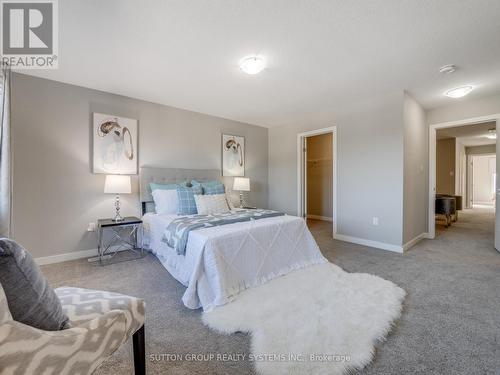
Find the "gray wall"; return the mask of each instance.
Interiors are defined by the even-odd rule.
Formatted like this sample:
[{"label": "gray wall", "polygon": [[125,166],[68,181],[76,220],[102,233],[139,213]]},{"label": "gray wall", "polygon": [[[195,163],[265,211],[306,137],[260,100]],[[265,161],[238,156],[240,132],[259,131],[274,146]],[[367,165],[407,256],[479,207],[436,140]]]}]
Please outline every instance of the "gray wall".
[{"label": "gray wall", "polygon": [[429,148],[428,143],[428,130],[425,112],[421,105],[412,97],[407,93],[404,94],[404,127],[405,131],[404,138],[404,220],[403,243],[407,242],[422,234],[427,232],[428,214],[428,152]]},{"label": "gray wall", "polygon": [[[251,180],[252,191],[248,196],[248,203],[261,207],[268,207],[268,130],[264,128],[84,88],[14,73],[12,92],[12,125],[14,190],[13,203],[13,237],[30,250],[35,257],[54,255],[96,248],[96,234],[86,232],[88,223],[102,217],[111,217],[113,213],[113,197],[103,193],[104,175],[92,174],[90,161],[91,139],[91,116],[94,111],[139,119],[139,165],[164,167],[212,169],[221,167],[220,134],[226,132],[246,136],[246,174]],[[133,195],[123,195],[123,213],[127,215],[140,215],[137,175],[133,180]]]},{"label": "gray wall", "polygon": [[456,158],[456,142],[455,138],[450,138],[446,139],[441,139],[436,141],[436,194],[442,194],[455,195],[455,180]]},{"label": "gray wall", "polygon": [[[269,200],[271,208],[282,210],[292,214],[297,214],[297,133],[336,125],[338,132],[338,233],[344,235],[396,245],[402,245],[403,221],[403,144],[404,139],[403,114],[403,96],[401,92],[389,95],[376,97],[370,101],[356,103],[349,109],[342,110],[331,116],[323,116],[315,123],[304,124],[300,126],[287,126],[269,129]],[[372,217],[380,217],[380,226],[373,226]]]}]

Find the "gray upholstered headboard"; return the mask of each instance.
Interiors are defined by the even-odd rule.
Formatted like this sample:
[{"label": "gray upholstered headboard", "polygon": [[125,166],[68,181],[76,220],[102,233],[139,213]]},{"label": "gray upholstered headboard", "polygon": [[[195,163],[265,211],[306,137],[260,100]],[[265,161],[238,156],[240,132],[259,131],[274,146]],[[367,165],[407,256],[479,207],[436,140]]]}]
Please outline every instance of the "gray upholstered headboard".
[{"label": "gray upholstered headboard", "polygon": [[142,213],[150,212],[154,210],[153,200],[149,184],[152,183],[160,183],[165,184],[186,182],[194,179],[200,181],[206,181],[210,180],[221,179],[221,171],[219,170],[183,169],[169,168],[145,167],[140,167],[140,197],[142,208]]}]

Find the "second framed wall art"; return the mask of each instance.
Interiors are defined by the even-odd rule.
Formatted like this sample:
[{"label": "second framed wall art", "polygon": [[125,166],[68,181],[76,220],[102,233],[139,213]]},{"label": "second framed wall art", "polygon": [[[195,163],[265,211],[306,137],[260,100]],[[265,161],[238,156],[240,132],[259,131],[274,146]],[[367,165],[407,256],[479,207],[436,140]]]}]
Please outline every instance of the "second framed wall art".
[{"label": "second framed wall art", "polygon": [[241,136],[222,134],[222,175],[225,176],[244,177],[245,173],[245,138]]}]

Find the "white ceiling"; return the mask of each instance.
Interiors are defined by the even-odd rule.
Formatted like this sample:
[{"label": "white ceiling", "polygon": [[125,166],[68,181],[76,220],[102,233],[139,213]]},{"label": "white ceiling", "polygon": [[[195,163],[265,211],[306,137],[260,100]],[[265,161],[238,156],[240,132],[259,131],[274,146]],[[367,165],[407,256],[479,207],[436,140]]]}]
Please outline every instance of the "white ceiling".
[{"label": "white ceiling", "polygon": [[[478,97],[500,92],[500,1],[496,0],[271,0],[175,0],[66,0],[59,1],[60,17],[60,32],[59,69],[54,71],[22,71],[29,74],[264,126],[275,126],[300,123],[305,124],[319,113],[330,113],[363,99],[407,89],[427,108],[444,105],[454,101],[441,95],[446,90],[462,84],[472,84],[478,86],[469,97]],[[241,58],[254,53],[261,54],[268,62],[268,68],[256,76],[244,75],[237,66]],[[442,75],[437,72],[440,66],[452,63],[461,69],[451,75]]]},{"label": "white ceiling", "polygon": [[490,129],[496,129],[496,122],[495,121],[491,122],[487,122],[462,126],[440,129],[437,130],[436,135],[437,139],[458,138],[461,143],[465,146],[479,146],[484,145],[495,144],[497,140],[487,138],[486,135],[488,135]]}]

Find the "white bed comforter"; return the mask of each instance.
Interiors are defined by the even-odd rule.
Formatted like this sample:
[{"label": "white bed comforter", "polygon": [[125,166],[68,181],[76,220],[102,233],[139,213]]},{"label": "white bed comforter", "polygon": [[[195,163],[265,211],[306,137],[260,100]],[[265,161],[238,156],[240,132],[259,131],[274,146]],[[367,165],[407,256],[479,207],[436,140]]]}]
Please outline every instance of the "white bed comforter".
[{"label": "white bed comforter", "polygon": [[185,256],[178,256],[174,250],[161,241],[166,225],[177,216],[169,215],[146,214],[144,218],[145,226],[145,239],[151,249],[173,276],[187,287],[182,299],[185,306],[194,309],[201,307],[207,312],[216,306],[225,304],[230,301],[242,290],[260,285],[271,279],[288,273],[293,270],[312,265],[326,262],[303,219],[293,216],[283,216],[207,228],[192,231],[189,235]]}]

